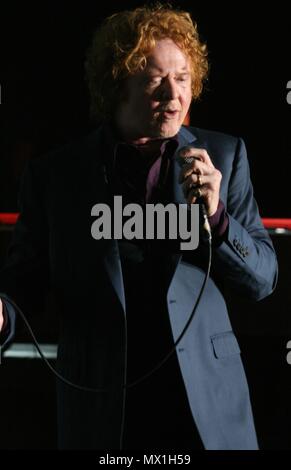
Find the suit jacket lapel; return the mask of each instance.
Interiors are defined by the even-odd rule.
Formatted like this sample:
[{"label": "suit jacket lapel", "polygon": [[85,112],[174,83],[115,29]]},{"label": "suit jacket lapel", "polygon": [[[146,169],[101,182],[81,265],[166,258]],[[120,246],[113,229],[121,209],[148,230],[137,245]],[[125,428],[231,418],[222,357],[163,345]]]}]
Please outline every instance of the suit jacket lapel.
[{"label": "suit jacket lapel", "polygon": [[[178,141],[179,143],[172,162],[170,179],[171,177],[171,183],[169,199],[172,202],[176,204],[186,204],[181,184],[178,183],[181,167],[177,160],[178,155],[182,148],[189,145],[200,147],[201,145],[200,141],[198,141],[197,137],[185,128],[183,126],[178,133]],[[169,275],[169,287],[171,283],[179,262],[181,261],[182,255],[178,253],[173,253],[170,258]]]},{"label": "suit jacket lapel", "polygon": [[108,245],[108,249],[104,256],[104,265],[113,287],[116,293],[123,308],[124,314],[126,313],[125,304],[125,296],[123,279],[122,272],[118,242],[112,239]]},{"label": "suit jacket lapel", "polygon": [[[109,188],[107,175],[105,166],[102,160],[102,155],[104,152],[108,152],[108,147],[104,148],[104,138],[102,128],[99,128],[89,136],[88,143],[87,154],[92,163],[92,174],[88,176],[91,178],[92,190],[96,195],[98,194],[96,202],[97,203],[101,201],[107,204],[112,208],[113,200]],[[104,267],[108,275],[114,290],[120,302],[125,314],[125,297],[119,249],[117,240],[113,239],[111,240],[102,240],[96,243],[102,243],[103,259]],[[98,176],[98,180],[96,180],[96,173]],[[96,191],[96,187],[98,184],[98,191]],[[109,142],[109,147],[113,144]],[[109,148],[109,151],[113,150]]]},{"label": "suit jacket lapel", "polygon": [[179,143],[173,159],[173,162],[171,178],[171,187],[170,192],[171,190],[170,198],[171,202],[178,204],[185,204],[185,199],[183,194],[182,187],[178,182],[179,175],[181,168],[177,160],[178,154],[182,148],[193,143],[197,140],[196,136],[195,136],[186,129],[182,127],[178,134],[178,141]]}]

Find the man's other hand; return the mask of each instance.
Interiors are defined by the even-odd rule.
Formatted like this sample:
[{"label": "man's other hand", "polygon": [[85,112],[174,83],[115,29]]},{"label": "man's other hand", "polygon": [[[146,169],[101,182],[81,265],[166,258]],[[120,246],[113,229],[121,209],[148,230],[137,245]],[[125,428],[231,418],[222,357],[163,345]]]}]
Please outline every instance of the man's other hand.
[{"label": "man's other hand", "polygon": [[1,331],[4,323],[3,310],[3,304],[0,298],[0,333]]}]

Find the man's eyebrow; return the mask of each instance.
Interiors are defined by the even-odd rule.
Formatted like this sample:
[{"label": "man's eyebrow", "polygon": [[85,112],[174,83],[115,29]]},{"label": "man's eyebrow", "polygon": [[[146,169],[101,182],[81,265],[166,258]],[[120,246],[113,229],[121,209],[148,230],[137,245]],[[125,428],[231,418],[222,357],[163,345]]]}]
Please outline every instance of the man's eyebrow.
[{"label": "man's eyebrow", "polygon": [[[161,74],[165,73],[164,72],[163,69],[160,68],[156,66],[149,66],[146,70],[146,72]],[[190,72],[187,68],[186,66],[184,67],[175,73],[178,75],[190,74]]]},{"label": "man's eyebrow", "polygon": [[146,69],[147,72],[150,72],[163,73],[163,70],[160,68],[156,66],[153,66],[149,65]]}]

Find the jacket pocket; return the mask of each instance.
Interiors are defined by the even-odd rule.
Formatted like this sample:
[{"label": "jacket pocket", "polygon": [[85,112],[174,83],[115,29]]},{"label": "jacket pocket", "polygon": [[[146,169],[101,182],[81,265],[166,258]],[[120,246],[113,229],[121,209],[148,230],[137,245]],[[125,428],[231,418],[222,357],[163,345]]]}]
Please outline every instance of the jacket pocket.
[{"label": "jacket pocket", "polygon": [[214,335],[210,337],[212,345],[214,356],[218,359],[224,358],[236,355],[241,353],[240,348],[236,338],[232,330],[218,334]]}]

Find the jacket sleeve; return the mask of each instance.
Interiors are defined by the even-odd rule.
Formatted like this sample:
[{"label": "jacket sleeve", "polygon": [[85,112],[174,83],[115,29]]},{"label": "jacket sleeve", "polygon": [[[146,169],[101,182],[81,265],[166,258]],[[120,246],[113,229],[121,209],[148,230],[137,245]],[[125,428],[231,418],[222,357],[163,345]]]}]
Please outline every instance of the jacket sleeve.
[{"label": "jacket sleeve", "polygon": [[[15,321],[14,308],[8,303],[10,298],[27,316],[40,312],[44,305],[45,295],[48,289],[49,281],[48,244],[48,227],[44,202],[45,184],[43,180],[43,172],[39,171],[40,165],[36,159],[27,164],[21,179],[18,197],[18,207],[20,214],[14,229],[3,268],[0,272],[0,297],[4,296],[6,310],[11,329]],[[7,339],[11,339],[13,335],[12,330]]]},{"label": "jacket sleeve", "polygon": [[255,300],[259,300],[271,294],[275,287],[277,280],[278,269],[276,256],[273,245],[268,233],[263,226],[257,204],[254,198],[246,150],[243,140],[239,138],[234,159],[232,173],[229,184],[227,204],[228,228],[223,241],[220,245],[214,248],[214,265],[218,275],[223,278],[234,288],[241,293]]}]

